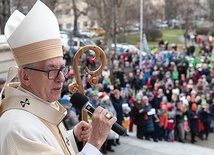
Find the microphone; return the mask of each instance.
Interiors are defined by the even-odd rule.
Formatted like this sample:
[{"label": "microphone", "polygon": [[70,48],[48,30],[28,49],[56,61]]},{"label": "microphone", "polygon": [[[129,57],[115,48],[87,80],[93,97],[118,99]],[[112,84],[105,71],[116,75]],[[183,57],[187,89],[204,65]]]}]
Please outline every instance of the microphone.
[{"label": "microphone", "polygon": [[[74,107],[75,108],[78,110],[84,109],[85,110],[89,113],[92,114],[94,113],[95,109],[89,101],[87,97],[85,95],[81,95],[83,94],[76,92],[78,93],[75,93],[71,96],[70,101]],[[122,136],[123,135],[125,134],[125,129],[120,125],[116,122],[115,122],[112,127],[112,130],[118,134]]]}]

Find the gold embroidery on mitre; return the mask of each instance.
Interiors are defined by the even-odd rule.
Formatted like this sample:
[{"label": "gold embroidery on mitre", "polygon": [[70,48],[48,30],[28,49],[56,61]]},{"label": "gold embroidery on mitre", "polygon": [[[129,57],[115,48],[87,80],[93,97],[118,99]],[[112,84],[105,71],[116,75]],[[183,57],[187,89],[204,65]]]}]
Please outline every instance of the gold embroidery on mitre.
[{"label": "gold embroidery on mitre", "polygon": [[63,56],[61,41],[60,39],[51,39],[47,40],[41,41],[34,43],[30,44],[15,48],[12,49],[13,54],[18,66],[19,66],[32,63],[41,61],[56,57],[61,56]]}]

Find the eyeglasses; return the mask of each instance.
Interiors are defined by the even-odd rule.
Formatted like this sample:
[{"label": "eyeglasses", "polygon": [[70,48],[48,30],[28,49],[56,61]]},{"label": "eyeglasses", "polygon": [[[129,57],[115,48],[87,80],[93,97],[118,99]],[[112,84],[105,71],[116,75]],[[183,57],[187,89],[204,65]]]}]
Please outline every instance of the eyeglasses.
[{"label": "eyeglasses", "polygon": [[47,71],[33,68],[28,67],[24,67],[24,69],[27,69],[36,71],[43,72],[48,74],[48,78],[49,80],[53,80],[57,78],[60,72],[61,71],[65,77],[68,73],[69,69],[68,67],[61,67],[60,69],[56,69],[48,70]]}]

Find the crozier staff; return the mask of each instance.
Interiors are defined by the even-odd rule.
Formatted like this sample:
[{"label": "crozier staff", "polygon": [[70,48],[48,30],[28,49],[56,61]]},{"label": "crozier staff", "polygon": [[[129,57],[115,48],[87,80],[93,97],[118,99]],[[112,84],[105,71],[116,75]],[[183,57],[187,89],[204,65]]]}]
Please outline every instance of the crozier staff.
[{"label": "crozier staff", "polygon": [[[18,68],[14,67],[10,68],[8,72],[8,78],[4,89],[5,93],[5,98],[1,101],[0,134],[0,155],[70,155],[82,155],[98,155],[102,154],[99,150],[106,139],[112,126],[117,120],[113,117],[108,117],[111,113],[101,107],[96,108],[90,123],[82,121],[76,125],[74,129],[67,132],[61,122],[66,114],[66,110],[56,101],[60,99],[61,91],[65,76],[68,72],[68,68],[64,65],[59,29],[57,19],[48,7],[38,0],[31,10],[26,16],[16,10],[10,17],[5,26],[5,35],[14,55]],[[10,80],[18,74],[19,83],[11,83]],[[87,141],[86,145],[82,146],[82,141]]]}]

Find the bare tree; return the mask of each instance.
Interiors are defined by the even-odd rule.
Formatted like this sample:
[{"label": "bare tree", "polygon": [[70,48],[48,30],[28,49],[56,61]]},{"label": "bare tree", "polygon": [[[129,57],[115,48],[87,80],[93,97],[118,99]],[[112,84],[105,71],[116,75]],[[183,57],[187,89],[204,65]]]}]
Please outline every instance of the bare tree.
[{"label": "bare tree", "polygon": [[[116,7],[118,8],[121,4],[121,0],[90,0],[91,7],[93,8],[93,12],[89,12],[91,13],[89,15],[92,20],[97,20],[100,27],[101,27],[106,31],[105,36],[105,40],[108,44],[108,39],[113,39],[114,33],[114,22],[117,22],[118,18],[118,13],[116,12],[114,12],[114,5],[116,2]],[[114,13],[116,13],[116,18],[114,21]],[[119,9],[115,9],[117,10]]]},{"label": "bare tree", "polygon": [[36,0],[1,0],[0,3],[0,32],[2,33],[4,32],[4,28],[7,21],[10,16],[16,9],[23,13],[23,14],[27,14],[28,12],[34,4],[35,4]]},{"label": "bare tree", "polygon": [[196,9],[194,9],[198,7],[197,6],[198,1],[196,0],[183,0],[178,2],[182,2],[182,3],[178,5],[180,10],[179,9],[182,19],[184,19],[185,23],[185,46],[187,46],[187,38],[186,36],[188,35],[189,31],[193,31],[196,23],[193,22],[195,22],[194,19],[194,13]]},{"label": "bare tree", "polygon": [[214,5],[214,1],[212,0],[207,0],[202,3],[198,2],[198,6],[200,6],[200,8],[204,10],[207,14],[208,15],[208,19],[212,25],[210,28],[210,32],[212,32],[214,29],[214,9],[213,11]]},{"label": "bare tree", "polygon": [[43,0],[44,3],[54,12],[57,7],[59,4],[64,2],[64,0],[59,1],[61,0]]},{"label": "bare tree", "polygon": [[213,11],[214,5],[214,1],[212,0],[208,0],[209,12],[209,19],[211,24],[212,22],[212,26],[210,28],[210,33],[211,35],[213,31],[214,33],[214,9]]},{"label": "bare tree", "polygon": [[163,21],[165,20],[164,7],[162,3],[160,2],[156,4],[153,3],[149,0],[145,0],[143,6],[143,18],[144,28],[149,28],[154,25],[152,24],[156,21],[154,20],[159,20]]},{"label": "bare tree", "polygon": [[[90,2],[89,4],[88,0],[85,0],[84,3],[82,2],[81,1],[79,2],[75,0],[64,0],[58,1],[60,0],[53,0],[56,2],[54,7],[56,8],[54,10],[55,14],[61,14],[72,15],[74,16],[73,27],[73,33],[74,35],[78,35],[79,34],[78,29],[78,20],[81,15],[82,15],[86,16],[88,13],[90,9]],[[79,5],[83,5],[84,4],[84,7],[79,7]],[[60,1],[60,6],[58,6],[58,5]],[[73,15],[72,13],[73,11]]]},{"label": "bare tree", "polygon": [[78,30],[78,18],[82,15],[87,15],[89,11],[90,7],[90,2],[89,4],[88,0],[84,1],[86,2],[86,7],[81,10],[77,7],[76,2],[75,0],[72,0],[72,6],[74,17],[74,27],[73,31],[74,35],[77,35],[79,33]]},{"label": "bare tree", "polygon": [[9,18],[10,12],[10,0],[2,0],[0,3],[0,33],[2,34],[4,32],[4,28],[7,20]]},{"label": "bare tree", "polygon": [[[91,9],[88,15],[92,21],[93,20],[98,21],[98,25],[106,31],[104,41],[105,39],[105,43],[107,43],[107,48],[110,49],[111,49],[111,44],[113,41],[113,39],[116,39],[120,29],[119,23],[120,17],[120,15],[123,13],[119,11],[119,7],[120,9],[122,2],[125,0],[89,0],[88,2],[90,3],[91,7]],[[110,54],[107,54],[107,60],[109,60],[108,64],[110,64],[110,57],[109,59]],[[107,50],[106,52],[108,52]],[[115,43],[115,40],[114,41]]]},{"label": "bare tree", "polygon": [[197,7],[198,7],[199,0],[175,0],[173,1],[169,0],[165,0],[166,3],[165,8],[166,18],[167,20],[174,19],[183,20],[185,24],[184,23],[185,35],[185,47],[187,44],[187,37],[186,37],[189,32],[189,31],[193,31],[194,27],[196,23],[194,23],[195,21],[194,12],[195,12]]},{"label": "bare tree", "polygon": [[180,4],[179,0],[172,0],[174,1],[170,0],[165,0],[165,12],[166,20],[168,21],[172,19],[176,19],[180,11],[179,12],[179,7],[178,7]]}]

